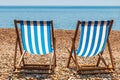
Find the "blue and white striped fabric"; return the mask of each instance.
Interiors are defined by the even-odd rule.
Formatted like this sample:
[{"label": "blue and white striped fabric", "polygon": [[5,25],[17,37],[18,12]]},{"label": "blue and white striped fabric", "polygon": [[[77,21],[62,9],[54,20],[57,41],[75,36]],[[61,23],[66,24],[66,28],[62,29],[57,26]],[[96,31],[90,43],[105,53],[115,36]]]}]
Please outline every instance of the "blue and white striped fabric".
[{"label": "blue and white striped fabric", "polygon": [[78,56],[87,57],[94,56],[102,52],[105,48],[106,43],[108,36],[110,21],[97,21],[91,22],[93,21],[87,21],[89,22],[82,21],[81,26],[81,32],[79,45],[77,50],[76,53]]},{"label": "blue and white striped fabric", "polygon": [[51,28],[50,21],[20,21],[21,36],[22,40],[22,44],[25,51],[32,54],[45,54],[50,53],[52,52],[51,39]]}]

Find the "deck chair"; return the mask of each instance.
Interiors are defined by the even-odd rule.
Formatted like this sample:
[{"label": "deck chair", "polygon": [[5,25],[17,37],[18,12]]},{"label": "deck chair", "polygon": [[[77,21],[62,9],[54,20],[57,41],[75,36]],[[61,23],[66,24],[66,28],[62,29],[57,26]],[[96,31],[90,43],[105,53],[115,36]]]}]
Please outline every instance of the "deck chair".
[{"label": "deck chair", "polygon": [[[36,73],[31,70],[37,70],[42,72],[35,72],[38,73],[50,73],[54,72],[54,69],[56,65],[56,40],[54,36],[53,21],[26,21],[18,20],[14,20],[14,23],[16,31],[17,36],[16,41],[15,51],[14,60],[14,71],[19,72],[17,71],[21,72],[26,70],[29,71],[25,73]],[[51,54],[50,64],[42,63],[44,64],[31,64],[25,63],[24,55],[27,53],[41,55],[45,55],[51,53],[50,56]],[[17,55],[17,51],[20,50],[20,55],[21,55],[20,59],[16,59]],[[40,71],[42,70],[47,70],[45,71]]]},{"label": "deck chair", "polygon": [[[109,35],[112,27],[113,21],[114,20],[109,21],[78,21],[76,29],[74,36],[74,38],[72,38],[72,46],[70,51],[68,48],[69,53],[70,53],[67,66],[68,68],[71,60],[72,58],[76,66],[77,70],[78,73],[83,74],[90,74],[105,73],[109,73],[113,71],[114,69],[114,65],[112,53],[109,40]],[[93,56],[98,56],[98,58],[96,59],[98,59],[96,63],[94,64],[86,65],[88,64],[82,64],[78,63],[78,59],[77,56],[79,56],[87,58]],[[106,42],[107,44],[110,57],[110,64],[107,63],[103,56],[103,53],[106,46]],[[77,48],[75,46],[76,38],[79,30],[79,26],[81,27],[80,30],[80,35],[79,44]],[[101,60],[104,65],[100,66],[100,62]]]}]

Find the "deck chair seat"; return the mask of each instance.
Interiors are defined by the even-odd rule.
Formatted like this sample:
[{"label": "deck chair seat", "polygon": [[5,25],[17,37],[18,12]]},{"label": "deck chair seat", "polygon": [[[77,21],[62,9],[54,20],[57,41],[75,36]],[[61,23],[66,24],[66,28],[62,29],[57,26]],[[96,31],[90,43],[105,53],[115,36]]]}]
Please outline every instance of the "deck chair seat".
[{"label": "deck chair seat", "polygon": [[[99,72],[99,73],[103,73],[106,69],[108,72],[104,72],[107,73],[112,72],[114,70],[114,66],[112,54],[110,45],[109,40],[109,35],[112,27],[113,21],[114,20],[106,21],[78,21],[74,37],[72,40],[72,45],[71,50],[68,50],[68,51],[70,54],[68,61],[67,67],[69,67],[69,66],[71,59],[71,57],[76,65],[78,73],[79,71],[82,75],[82,71],[90,71],[99,70],[103,71],[103,72]],[[77,56],[86,57],[86,58],[94,56],[98,56],[98,60],[97,63],[88,65],[84,64],[79,64],[77,60]],[[110,58],[111,64],[107,64],[107,63],[103,56],[103,53],[106,46],[106,42],[107,43],[110,56]],[[77,48],[75,46],[76,38],[78,33],[79,27],[80,25],[80,32],[81,30],[80,35],[79,44]],[[100,61],[102,61],[104,65],[103,67],[101,66],[100,65]],[[88,74],[90,73],[92,72],[88,72]],[[93,71],[92,75],[94,73]],[[95,73],[96,75],[96,72]]]},{"label": "deck chair seat", "polygon": [[[56,40],[54,36],[53,21],[30,21],[18,20],[14,20],[15,27],[17,36],[16,41],[15,51],[14,62],[14,71],[19,70],[45,70],[50,73],[51,72],[53,72],[56,65],[56,45],[55,47],[56,43]],[[35,54],[38,55],[42,55],[51,54],[50,63],[51,64],[31,64],[25,63],[25,59],[24,58],[25,54],[28,54],[29,53],[33,55]],[[20,59],[17,59],[17,53],[18,47],[19,47],[21,55]],[[42,71],[41,71],[42,73],[44,72]],[[31,72],[32,74],[32,71]]]}]

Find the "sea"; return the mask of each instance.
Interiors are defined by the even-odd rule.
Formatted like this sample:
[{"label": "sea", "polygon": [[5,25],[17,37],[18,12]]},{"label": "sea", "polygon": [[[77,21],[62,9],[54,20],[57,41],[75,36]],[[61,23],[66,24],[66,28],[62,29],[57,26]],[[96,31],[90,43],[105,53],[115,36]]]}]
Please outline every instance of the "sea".
[{"label": "sea", "polygon": [[0,28],[14,28],[14,19],[21,20],[40,20],[38,21],[44,20],[46,21],[53,20],[54,28],[57,29],[73,30],[77,27],[76,26],[78,20],[84,21],[88,21],[95,20],[97,21],[102,20],[109,20],[113,19],[114,21],[112,29],[115,30],[120,30],[120,6],[0,6]]}]

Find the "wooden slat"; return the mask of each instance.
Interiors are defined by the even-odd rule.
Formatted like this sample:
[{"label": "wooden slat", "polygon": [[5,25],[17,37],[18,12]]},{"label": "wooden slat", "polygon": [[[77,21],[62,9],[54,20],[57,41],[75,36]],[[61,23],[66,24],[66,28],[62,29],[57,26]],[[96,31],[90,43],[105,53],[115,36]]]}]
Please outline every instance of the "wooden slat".
[{"label": "wooden slat", "polygon": [[109,74],[113,72],[111,71],[99,71],[93,72],[95,71],[90,72],[92,71],[87,72],[83,71],[85,72],[81,71],[78,71],[79,74],[84,74],[82,75],[91,74],[91,75],[98,74]]},{"label": "wooden slat", "polygon": [[91,65],[79,65],[82,67],[95,67],[97,65],[93,64],[89,64]]},{"label": "wooden slat", "polygon": [[[24,66],[50,66],[50,64],[24,64]],[[51,66],[53,66],[52,64]]]},{"label": "wooden slat", "polygon": [[[18,67],[17,69],[21,69],[30,70],[50,70],[50,67],[51,66],[20,66],[22,67]],[[52,70],[54,68],[52,67],[51,67]]]},{"label": "wooden slat", "polygon": [[109,70],[114,68],[111,67],[82,67],[78,69],[81,71],[86,71],[99,70]]},{"label": "wooden slat", "polygon": [[12,74],[18,74],[19,72],[19,74],[23,73],[30,74],[50,74],[54,72],[53,70],[49,70],[45,71],[41,70],[42,71],[16,71]]}]

